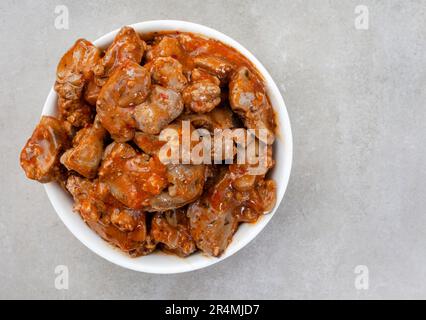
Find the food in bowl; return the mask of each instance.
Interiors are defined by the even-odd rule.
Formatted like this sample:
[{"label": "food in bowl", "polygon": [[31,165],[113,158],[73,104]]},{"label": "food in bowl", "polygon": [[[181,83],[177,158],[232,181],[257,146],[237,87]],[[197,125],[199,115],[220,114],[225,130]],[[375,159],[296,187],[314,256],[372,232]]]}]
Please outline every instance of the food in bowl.
[{"label": "food in bowl", "polygon": [[[276,186],[274,181],[268,178],[268,172],[274,165],[273,149],[276,127],[275,115],[264,86],[262,77],[250,61],[234,49],[216,40],[190,33],[171,31],[140,34],[130,27],[123,27],[112,42],[104,51],[83,38],[64,54],[58,65],[56,82],[54,87],[58,97],[56,116],[43,116],[21,153],[21,165],[28,178],[44,183],[56,181],[74,198],[74,208],[90,228],[104,239],[132,256],[146,255],[158,250],[184,257],[200,251],[207,255],[217,257],[224,253],[240,223],[255,223],[259,217],[271,211],[276,202]],[[233,139],[231,144],[222,142],[209,149],[201,148],[201,157],[190,158],[199,146],[192,141],[193,134],[202,142],[208,141],[206,132],[211,133],[243,133],[244,140]],[[257,153],[254,161],[239,162],[240,150],[264,151],[265,161]],[[184,146],[185,131],[191,135],[188,144],[189,161],[185,155]],[[165,132],[177,132],[177,139],[171,139]],[[168,157],[178,149],[177,158]]]}]

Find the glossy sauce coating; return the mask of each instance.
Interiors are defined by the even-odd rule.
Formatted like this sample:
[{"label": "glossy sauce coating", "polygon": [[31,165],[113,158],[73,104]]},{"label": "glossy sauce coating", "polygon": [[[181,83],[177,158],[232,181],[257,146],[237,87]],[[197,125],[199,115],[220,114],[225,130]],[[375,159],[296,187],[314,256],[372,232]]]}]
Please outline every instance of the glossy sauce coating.
[{"label": "glossy sauce coating", "polygon": [[[131,27],[123,27],[110,46],[103,51],[86,40],[80,38],[65,54],[58,65],[55,89],[58,94],[58,118],[43,117],[21,153],[21,165],[29,178],[41,182],[60,181],[74,199],[74,210],[79,213],[89,227],[106,240],[132,256],[146,255],[158,249],[184,258],[198,250],[207,255],[218,257],[225,251],[240,223],[254,223],[262,215],[272,210],[276,200],[276,186],[274,181],[267,178],[267,173],[274,165],[272,148],[276,129],[275,116],[264,86],[262,77],[250,61],[234,49],[218,41],[194,34],[177,32],[161,32],[138,35]],[[267,167],[255,174],[251,174],[249,165],[161,163],[160,152],[165,143],[158,138],[163,129],[176,129],[182,143],[182,124],[184,120],[191,120],[190,133],[197,128],[203,128],[213,133],[217,129],[266,129],[268,136],[254,139],[255,144],[264,143],[268,149]],[[231,159],[236,156],[234,143],[228,155]],[[190,142],[191,149],[196,143]]]},{"label": "glossy sauce coating", "polygon": [[20,157],[20,163],[26,174],[29,179],[37,180],[43,183],[55,180],[60,179],[62,171],[59,164],[59,160],[61,153],[70,145],[69,138],[69,132],[65,123],[52,117],[47,116],[43,116],[38,125],[22,150]]},{"label": "glossy sauce coating", "polygon": [[125,143],[117,143],[115,142],[108,146],[105,152],[103,161],[99,171],[99,177],[102,182],[106,183],[112,195],[127,207],[134,209],[141,209],[148,204],[151,197],[159,194],[166,185],[166,168],[156,156],[151,157],[137,152],[129,145]]}]

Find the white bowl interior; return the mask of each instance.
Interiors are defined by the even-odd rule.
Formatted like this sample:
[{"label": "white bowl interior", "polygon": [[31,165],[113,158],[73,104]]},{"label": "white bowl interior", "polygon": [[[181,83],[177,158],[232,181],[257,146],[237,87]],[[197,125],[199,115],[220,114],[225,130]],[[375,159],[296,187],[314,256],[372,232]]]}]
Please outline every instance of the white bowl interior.
[{"label": "white bowl interior", "polygon": [[[231,38],[213,29],[197,24],[182,21],[163,20],[141,22],[131,25],[138,33],[171,30],[178,30],[184,32],[190,32],[203,35],[220,41],[236,49],[250,60],[264,77],[266,85],[267,93],[274,108],[279,126],[275,149],[276,165],[270,176],[277,182],[277,203],[272,212],[260,218],[256,224],[241,224],[233,240],[223,255],[219,258],[208,257],[200,253],[194,254],[187,258],[183,258],[158,252],[147,256],[132,258],[103,240],[83,222],[79,215],[72,210],[72,197],[67,193],[56,183],[45,184],[45,189],[52,204],[61,219],[71,232],[87,247],[102,257],[113,263],[132,270],[151,273],[167,274],[185,272],[202,268],[209,266],[227,258],[248,244],[265,226],[271,219],[276,211],[284,195],[289,180],[292,163],[292,135],[289,118],[284,101],[276,85],[269,74],[263,66],[248,50]],[[42,112],[43,115],[56,115],[56,108],[57,96],[52,87]],[[100,47],[105,47],[110,44],[118,31],[118,29],[103,36],[93,43]]]}]

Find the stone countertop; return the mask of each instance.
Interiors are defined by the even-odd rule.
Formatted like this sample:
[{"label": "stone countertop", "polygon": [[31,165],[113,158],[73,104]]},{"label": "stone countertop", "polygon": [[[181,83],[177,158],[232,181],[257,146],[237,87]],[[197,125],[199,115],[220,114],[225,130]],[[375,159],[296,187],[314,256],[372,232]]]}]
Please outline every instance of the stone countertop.
[{"label": "stone countertop", "polygon": [[[426,1],[365,0],[361,1],[152,1],[102,1],[62,1],[69,11],[69,30],[58,30],[55,25],[57,1],[18,1],[4,0],[0,2],[1,130],[0,258],[0,298],[39,298],[60,299],[77,298],[185,299],[230,298],[234,299],[403,298],[426,298],[426,72]],[[290,115],[294,137],[294,165],[287,193],[273,220],[253,242],[229,259],[206,269],[178,275],[155,275],[138,273],[115,266],[90,251],[67,230],[48,201],[42,185],[27,180],[19,166],[19,152],[37,122],[45,99],[54,81],[54,70],[61,55],[79,36],[92,40],[125,24],[154,19],[181,19],[210,26],[234,38],[255,54],[270,72],[282,92]],[[69,271],[69,290],[55,289],[55,267],[65,264]],[[368,25],[361,17],[368,9]],[[368,288],[364,285],[368,269]]]}]

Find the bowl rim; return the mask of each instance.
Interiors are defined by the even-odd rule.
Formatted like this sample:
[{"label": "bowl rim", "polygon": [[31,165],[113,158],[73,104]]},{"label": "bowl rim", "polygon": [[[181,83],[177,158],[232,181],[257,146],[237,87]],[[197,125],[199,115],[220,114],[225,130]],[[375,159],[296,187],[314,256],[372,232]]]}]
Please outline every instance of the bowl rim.
[{"label": "bowl rim", "polygon": [[[64,196],[65,191],[61,189],[57,183],[53,182],[43,185],[51,203],[61,220],[76,238],[92,251],[103,258],[119,266],[136,271],[157,274],[174,274],[192,271],[210,266],[224,260],[239,251],[255,238],[272,218],[277,210],[283,198],[289,182],[293,157],[293,140],[290,120],[284,100],[275,82],[267,70],[255,56],[238,42],[230,37],[212,28],[200,24],[178,20],[149,20],[128,25],[140,33],[159,31],[174,31],[189,32],[218,40],[234,48],[247,58],[256,68],[263,77],[268,96],[273,102],[274,111],[278,120],[278,128],[281,139],[284,139],[284,166],[279,180],[275,179],[277,184],[277,201],[273,210],[260,218],[256,224],[241,224],[233,240],[221,257],[213,258],[197,253],[186,258],[181,258],[158,253],[136,258],[132,258],[114,247],[102,239],[84,223],[81,217],[65,206],[63,201],[67,201]],[[55,113],[57,96],[52,87],[42,110],[42,115],[50,115]],[[110,44],[120,28],[103,35],[92,43],[99,47],[105,47]],[[235,243],[235,239],[243,226],[249,232]],[[160,264],[161,260],[170,260],[167,265]],[[147,264],[147,257],[153,257],[151,262]],[[88,231],[81,228],[82,223],[85,227]],[[76,215],[81,223],[76,220]],[[174,265],[169,265],[174,261]]]}]

